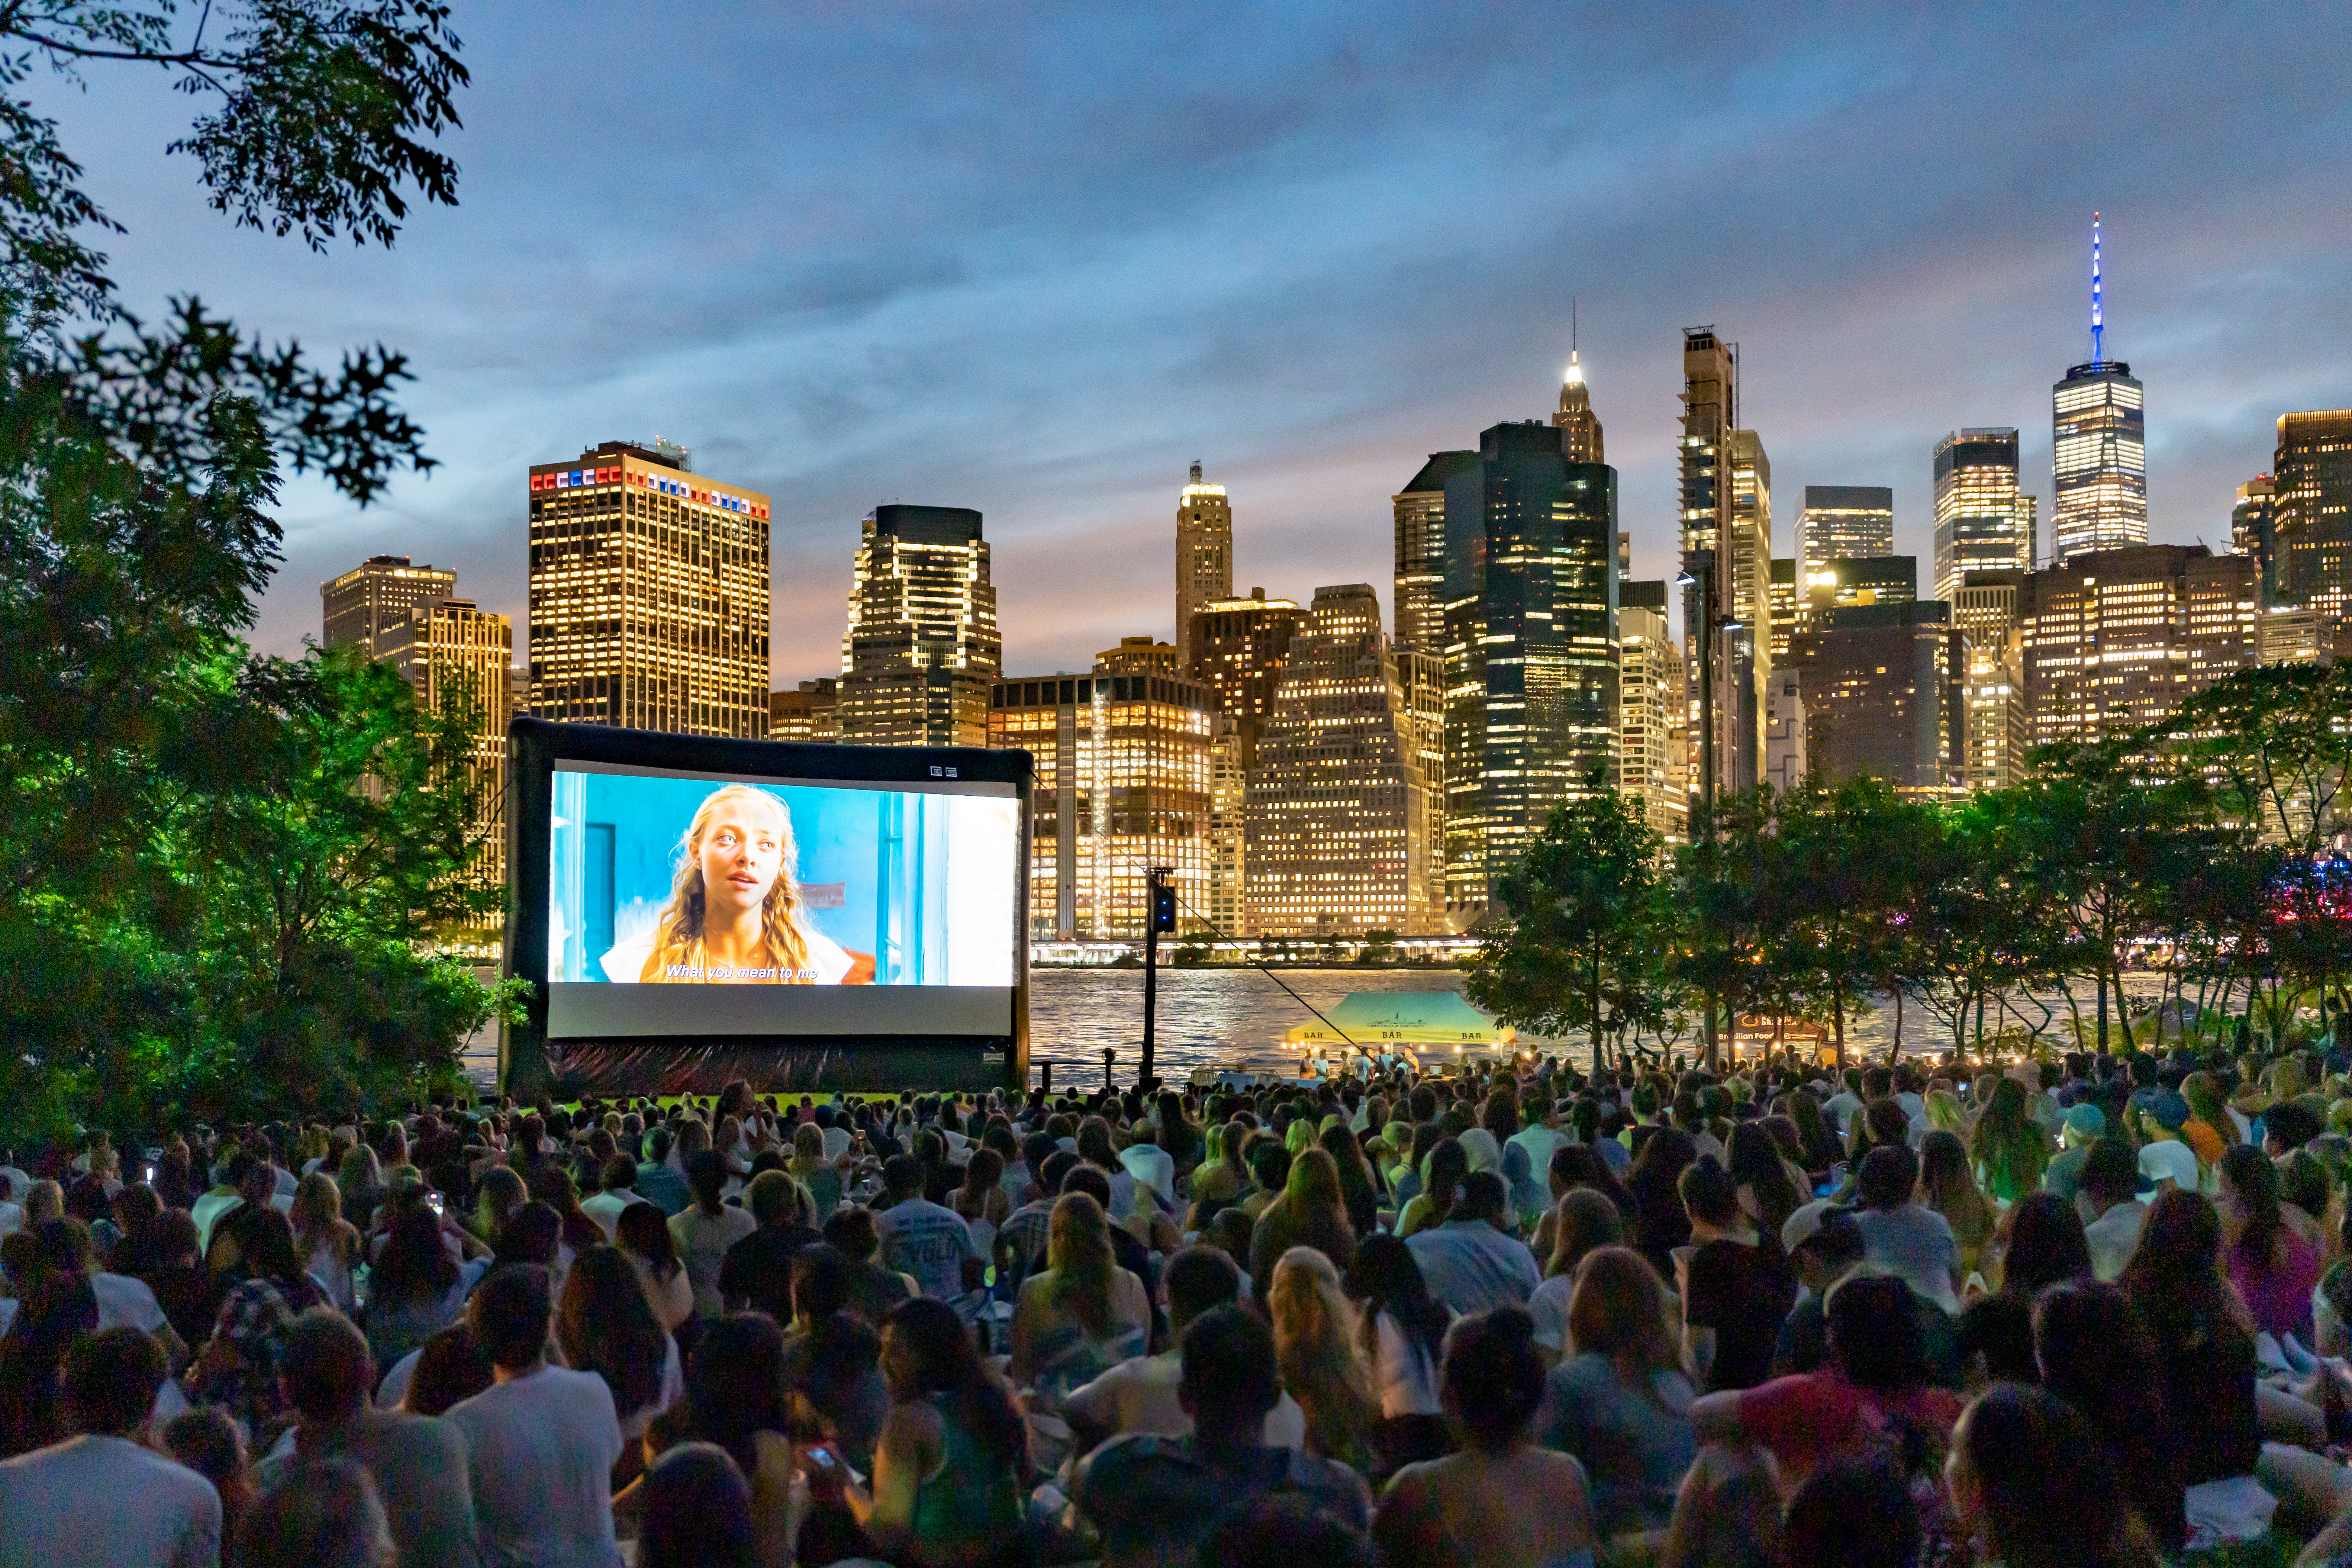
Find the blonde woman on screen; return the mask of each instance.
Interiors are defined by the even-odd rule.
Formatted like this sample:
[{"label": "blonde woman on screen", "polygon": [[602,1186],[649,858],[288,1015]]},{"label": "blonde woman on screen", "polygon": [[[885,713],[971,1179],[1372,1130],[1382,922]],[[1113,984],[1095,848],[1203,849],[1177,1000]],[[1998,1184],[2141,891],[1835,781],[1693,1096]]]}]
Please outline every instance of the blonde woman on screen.
[{"label": "blonde woman on screen", "polygon": [[794,871],[795,847],[788,812],[773,794],[748,785],[728,784],[712,792],[698,806],[682,839],[672,894],[660,911],[649,940],[617,948],[604,968],[616,978],[630,972],[641,983],[856,984],[870,980],[871,966],[807,924]]}]

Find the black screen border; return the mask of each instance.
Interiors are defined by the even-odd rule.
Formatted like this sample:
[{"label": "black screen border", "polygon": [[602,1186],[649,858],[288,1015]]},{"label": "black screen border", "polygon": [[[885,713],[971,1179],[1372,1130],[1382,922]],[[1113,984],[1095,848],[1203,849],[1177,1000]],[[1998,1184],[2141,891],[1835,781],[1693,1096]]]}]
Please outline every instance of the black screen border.
[{"label": "black screen border", "polygon": [[[1034,759],[1025,750],[868,747],[681,735],[516,717],[510,721],[505,826],[509,883],[501,971],[508,979],[523,981],[522,1019],[500,1026],[499,1090],[520,1100],[577,1093],[716,1093],[713,1076],[747,1077],[762,1091],[845,1089],[941,1091],[1025,1087],[1029,1062],[1028,909]],[[551,1059],[548,1037],[548,938],[552,775],[562,762],[617,764],[668,773],[747,774],[785,784],[1010,784],[1018,795],[1012,1035],[937,1037],[786,1034],[565,1038],[562,1071]]]}]

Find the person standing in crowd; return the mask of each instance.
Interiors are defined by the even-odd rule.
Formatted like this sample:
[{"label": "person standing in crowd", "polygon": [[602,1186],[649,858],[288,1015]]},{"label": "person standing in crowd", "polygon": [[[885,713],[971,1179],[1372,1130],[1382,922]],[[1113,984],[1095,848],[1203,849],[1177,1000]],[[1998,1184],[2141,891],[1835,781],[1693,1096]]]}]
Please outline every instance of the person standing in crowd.
[{"label": "person standing in crowd", "polygon": [[484,1557],[496,1563],[526,1563],[549,1568],[613,1568],[620,1562],[611,1504],[611,1473],[625,1447],[612,1394],[602,1376],[549,1364],[547,1354],[552,1313],[547,1271],[533,1265],[499,1268],[481,1283],[469,1304],[469,1327],[494,1368],[494,1386],[453,1406],[446,1416],[467,1441],[468,1477]]},{"label": "person standing in crowd", "polygon": [[1342,1464],[1263,1441],[1265,1422],[1280,1398],[1275,1342],[1266,1327],[1242,1306],[1213,1308],[1192,1321],[1181,1341],[1179,1403],[1193,1425],[1187,1438],[1139,1434],[1114,1438],[1087,1457],[1076,1474],[1074,1501],[1103,1541],[1105,1568],[1186,1568],[1201,1560],[1202,1544],[1262,1498],[1287,1494],[1360,1534],[1369,1527],[1371,1498],[1360,1473]]},{"label": "person standing in crowd", "polygon": [[63,1405],[75,1436],[0,1463],[0,1562],[12,1567],[86,1563],[117,1568],[210,1568],[220,1561],[222,1513],[218,1493],[206,1479],[149,1448],[143,1439],[164,1371],[163,1352],[150,1337],[126,1325],[79,1339],[64,1358]]},{"label": "person standing in crowd", "polygon": [[1372,1528],[1382,1552],[1391,1563],[1475,1564],[1477,1568],[1556,1568],[1562,1563],[1591,1563],[1596,1542],[1594,1512],[1579,1460],[1529,1442],[1528,1431],[1545,1395],[1545,1368],[1534,1344],[1531,1321],[1522,1309],[1505,1307],[1461,1320],[1448,1334],[1443,1372],[1446,1412],[1464,1437],[1465,1447],[1454,1454],[1406,1466],[1390,1479]]}]

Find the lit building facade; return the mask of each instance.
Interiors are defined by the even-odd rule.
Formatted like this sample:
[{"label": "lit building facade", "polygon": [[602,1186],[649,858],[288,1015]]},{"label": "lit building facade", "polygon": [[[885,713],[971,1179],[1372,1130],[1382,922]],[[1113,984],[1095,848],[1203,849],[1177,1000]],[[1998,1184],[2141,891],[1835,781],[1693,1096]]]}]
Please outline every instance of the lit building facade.
[{"label": "lit building facade", "polygon": [[1246,815],[1248,773],[1243,763],[1239,730],[1230,714],[1216,713],[1212,729],[1210,804],[1207,856],[1207,915],[1215,933],[1230,939],[1246,935]]},{"label": "lit building facade", "polygon": [[1794,640],[1790,666],[1801,677],[1808,768],[1833,780],[1872,773],[1914,797],[1942,798],[1960,786],[1956,743],[1958,688],[1963,670],[1960,643],[1941,601],[1916,601],[1832,609]]},{"label": "lit building facade", "polygon": [[1591,395],[1573,349],[1552,423],[1561,433],[1561,447],[1570,462],[1601,464],[1606,462],[1602,426],[1591,408]]},{"label": "lit building facade", "polygon": [[2024,695],[2021,637],[2018,622],[2018,600],[2024,572],[2011,569],[1966,573],[1951,602],[1952,622],[1964,639],[1966,665],[1961,700],[1963,778],[1970,790],[2003,787],[2022,778],[2032,736]]},{"label": "lit building facade", "polygon": [[1171,868],[1182,926],[1195,923],[1208,899],[1213,695],[1199,683],[1164,675],[1099,673],[997,680],[987,713],[987,740],[992,748],[1026,750],[1034,760],[1030,879],[1030,934],[1036,941],[1133,940],[1144,936],[1149,911],[1148,868]]},{"label": "lit building facade", "polygon": [[2264,473],[2237,487],[2231,515],[2231,553],[2252,557],[2257,563],[2257,576],[2264,605],[2276,605],[2279,597],[2275,531],[2276,501],[2274,479]]},{"label": "lit building facade", "polygon": [[1935,518],[1934,563],[1935,594],[1948,602],[1966,573],[1987,570],[2029,571],[2034,563],[2037,500],[2019,489],[2019,437],[2015,427],[1969,427],[1948,435],[1937,447],[1934,457]]},{"label": "lit building facade", "polygon": [[1191,644],[1194,616],[1203,605],[1233,597],[1233,527],[1229,498],[1224,487],[1203,483],[1202,465],[1195,460],[1190,468],[1190,481],[1180,496],[1176,531],[1176,647],[1180,668],[1190,666],[1194,651]]},{"label": "lit building facade", "polygon": [[2212,556],[2203,546],[2143,545],[2094,553],[2024,576],[2017,598],[2025,700],[2033,745],[2099,739],[2157,721],[2170,713],[2185,698],[2253,663],[2258,653],[2256,617],[2259,586],[2255,564],[2248,556]]},{"label": "lit building facade", "polygon": [[1447,488],[1448,562],[1444,758],[1444,898],[1451,917],[1471,923],[1491,903],[1493,883],[1543,826],[1555,804],[1584,797],[1616,775],[1618,708],[1616,474],[1608,466],[1568,461],[1559,427],[1529,421],[1494,426],[1482,434],[1479,462],[1454,474]]},{"label": "lit building facade", "polygon": [[1620,743],[1617,784],[1620,792],[1639,801],[1646,824],[1670,846],[1686,842],[1688,769],[1684,659],[1671,637],[1665,584],[1661,580],[1621,583],[1618,628],[1620,649]]},{"label": "lit building facade", "polygon": [[1769,606],[1770,610],[1770,650],[1776,666],[1788,657],[1789,641],[1804,614],[1804,596],[1799,582],[1799,563],[1794,558],[1775,558],[1770,564]]},{"label": "lit building facade", "polygon": [[1447,483],[1455,473],[1476,465],[1479,454],[1470,451],[1433,452],[1403,489],[1393,496],[1394,565],[1393,639],[1396,646],[1441,651],[1444,643],[1444,592],[1447,541],[1445,501]]},{"label": "lit building facade", "polygon": [[1774,668],[1767,692],[1764,784],[1776,793],[1784,793],[1801,784],[1809,770],[1808,734],[1808,712],[1802,698],[1802,673],[1791,665]]},{"label": "lit building facade", "polygon": [[1257,739],[1270,712],[1292,638],[1308,614],[1292,600],[1265,598],[1264,588],[1253,587],[1250,597],[1212,601],[1195,611],[1188,678],[1205,683],[1215,692],[1221,711],[1233,718],[1242,766],[1245,771],[1255,766]]},{"label": "lit building facade", "polygon": [[2143,387],[2125,363],[2097,359],[2072,367],[2053,389],[2053,533],[2052,561],[2061,564],[2082,553],[2146,544],[2147,532]]},{"label": "lit building facade", "polygon": [[[1685,642],[1694,736],[1701,718],[1696,710],[1702,686],[1696,660],[1711,658],[1716,724],[1715,743],[1717,783],[1726,792],[1754,787],[1761,763],[1763,683],[1770,660],[1770,628],[1759,624],[1769,603],[1769,467],[1765,470],[1761,540],[1754,535],[1756,508],[1739,509],[1740,489],[1754,490],[1760,443],[1748,449],[1738,442],[1737,352],[1709,327],[1684,331],[1685,382],[1678,480],[1682,567],[1694,581],[1684,600]],[[1709,631],[1699,585],[1703,574],[1711,574],[1717,621],[1737,620],[1738,627]],[[1701,762],[1704,745],[1694,739],[1692,764]],[[1749,537],[1740,538],[1740,522],[1748,523]]]},{"label": "lit building facade", "polygon": [[1175,646],[1146,636],[1124,637],[1116,647],[1097,653],[1097,671],[1117,674],[1155,674],[1173,677],[1181,674],[1182,667]]},{"label": "lit building facade", "polygon": [[532,713],[541,719],[739,739],[765,737],[769,721],[770,501],[765,495],[691,472],[682,450],[610,440],[567,461],[530,467],[530,663]]},{"label": "lit building facade", "polygon": [[838,679],[827,677],[799,682],[795,689],[775,689],[771,692],[768,739],[805,743],[837,743],[840,738],[838,720]]},{"label": "lit building facade", "polygon": [[838,707],[839,734],[843,743],[902,746],[982,746],[988,742],[992,688],[1001,669],[1001,643],[982,514],[971,509],[894,504],[880,506],[864,521],[849,599]]},{"label": "lit building facade", "polygon": [[1852,558],[1890,554],[1894,552],[1894,517],[1891,487],[1809,485],[1805,487],[1795,555],[1801,573],[1809,574],[1833,558]]},{"label": "lit building facade", "polygon": [[380,657],[398,668],[415,689],[420,706],[440,715],[468,714],[474,725],[465,764],[475,795],[472,836],[481,848],[468,879],[485,888],[504,887],[506,877],[504,793],[507,773],[513,632],[509,616],[483,611],[468,599],[446,598],[415,609],[405,623],[391,630]]},{"label": "lit building facade", "polygon": [[1360,584],[1317,589],[1307,621],[1293,640],[1273,711],[1260,739],[1258,764],[1248,780],[1245,921],[1260,936],[1354,936],[1378,930],[1421,934],[1441,924],[1426,784],[1418,763],[1416,728],[1384,636],[1375,591]]},{"label": "lit building facade", "polygon": [[414,566],[406,555],[379,554],[321,585],[323,647],[357,644],[366,647],[371,658],[383,659],[395,640],[405,641],[408,623],[415,611],[455,595],[456,574],[426,566]]},{"label": "lit building facade", "polygon": [[2344,619],[2352,609],[2352,409],[2291,413],[2279,418],[2273,469],[2278,587],[2281,599]]}]

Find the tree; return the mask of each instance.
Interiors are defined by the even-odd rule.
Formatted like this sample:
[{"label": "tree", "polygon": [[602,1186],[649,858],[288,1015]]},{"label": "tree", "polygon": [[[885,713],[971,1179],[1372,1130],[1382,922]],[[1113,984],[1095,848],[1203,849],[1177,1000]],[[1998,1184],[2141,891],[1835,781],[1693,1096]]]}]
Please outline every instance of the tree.
[{"label": "tree", "polygon": [[[89,1110],[131,1120],[163,1095],[381,1089],[383,1061],[442,1059],[494,1001],[462,967],[432,958],[425,942],[469,848],[423,824],[450,808],[394,787],[377,819],[327,807],[358,776],[397,780],[446,742],[446,729],[345,663],[254,661],[239,639],[278,558],[273,505],[281,468],[315,471],[362,505],[402,467],[427,467],[420,432],[391,401],[405,363],[379,346],[321,370],[293,345],[269,346],[184,299],[152,330],[123,306],[89,236],[121,232],[88,192],[52,121],[0,94],[0,1021],[13,1047],[0,1071],[5,1121],[34,1130]],[[467,80],[445,5],[262,0],[184,16],[166,0],[112,6],[51,1],[0,10],[0,80],[14,89],[40,65],[71,75],[120,63],[162,68],[206,105],[184,142],[216,206],[242,224],[305,238],[389,244],[415,199],[453,203],[457,169],[429,142],[457,121],[452,95]],[[262,866],[314,878],[321,892],[307,915],[272,924],[242,901]],[[261,1076],[264,1063],[288,1063],[289,1009],[307,1009],[309,1037],[349,1057],[294,1068],[296,1082]],[[380,1050],[352,1041],[373,1008]]]},{"label": "tree", "polygon": [[1649,995],[1663,908],[1655,868],[1661,845],[1638,803],[1605,787],[1595,777],[1595,794],[1555,806],[1543,829],[1496,886],[1503,918],[1473,959],[1465,990],[1470,1000],[1515,1027],[1561,1037],[1579,1027],[1590,1031],[1596,1063],[1603,1058],[1603,1037],[1616,1026],[1608,1005],[1613,995],[1621,1017]]}]

